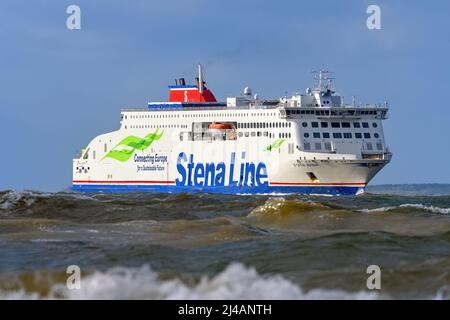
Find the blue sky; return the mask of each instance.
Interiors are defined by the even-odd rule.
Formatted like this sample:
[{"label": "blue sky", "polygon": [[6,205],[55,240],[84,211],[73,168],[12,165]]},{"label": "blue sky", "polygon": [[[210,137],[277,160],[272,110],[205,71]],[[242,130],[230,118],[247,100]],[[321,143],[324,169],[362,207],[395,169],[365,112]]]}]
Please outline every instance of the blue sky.
[{"label": "blue sky", "polygon": [[[0,5],[0,133],[3,141],[0,162],[0,189],[30,189],[57,191],[70,186],[72,157],[96,135],[119,127],[120,108],[127,106],[144,107],[147,101],[167,100],[167,86],[177,77],[192,78],[198,61],[204,63],[207,81],[217,97],[224,99],[228,94],[238,94],[247,84],[262,97],[273,98],[304,89],[312,85],[310,70],[323,68],[335,71],[337,90],[349,100],[353,94],[362,102],[390,102],[390,119],[384,124],[387,142],[394,154],[393,160],[375,179],[372,183],[450,183],[450,132],[449,127],[450,111],[446,96],[449,89],[450,23],[450,2],[375,1],[242,1],[182,0],[178,1],[58,0],[2,0]],[[368,30],[366,26],[366,7],[375,3],[381,7],[382,30]],[[69,31],[66,27],[66,7],[71,4],[80,5],[82,29]]]}]

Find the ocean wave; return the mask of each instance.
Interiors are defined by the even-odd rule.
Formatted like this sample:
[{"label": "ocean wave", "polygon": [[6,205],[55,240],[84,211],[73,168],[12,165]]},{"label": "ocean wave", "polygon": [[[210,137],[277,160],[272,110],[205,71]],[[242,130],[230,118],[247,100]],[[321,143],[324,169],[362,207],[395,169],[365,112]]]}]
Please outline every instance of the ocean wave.
[{"label": "ocean wave", "polygon": [[358,211],[368,213],[379,212],[383,212],[390,211],[403,208],[410,208],[441,214],[449,214],[450,212],[450,208],[444,208],[433,206],[428,206],[418,203],[420,204],[412,204],[406,203],[408,204],[403,204],[396,206],[391,206],[383,207],[368,209],[362,209]]},{"label": "ocean wave", "polygon": [[433,298],[436,300],[449,300],[450,298],[450,285],[445,285],[439,289],[435,297]]},{"label": "ocean wave", "polygon": [[19,209],[29,209],[33,207],[38,202],[42,200],[48,200],[52,202],[58,199],[61,200],[61,199],[65,200],[69,203],[73,203],[79,200],[84,200],[95,201],[96,199],[90,196],[82,194],[72,193],[49,193],[33,191],[22,191],[9,190],[0,192],[0,210],[9,211]]},{"label": "ocean wave", "polygon": [[29,191],[5,191],[0,194],[0,210],[10,210],[18,206],[27,207],[31,207],[36,200],[36,193]]},{"label": "ocean wave", "polygon": [[164,299],[171,300],[176,299],[189,300],[206,299],[210,300],[225,299],[263,299],[355,299],[375,299],[379,297],[377,293],[364,291],[354,292],[349,292],[338,290],[314,289],[306,292],[299,286],[279,275],[265,276],[260,275],[254,268],[249,268],[240,263],[233,263],[214,277],[203,277],[193,285],[189,285],[177,278],[164,280],[160,278],[158,273],[154,271],[147,265],[140,268],[129,268],[117,267],[104,272],[96,272],[85,277],[81,281],[81,290],[69,290],[61,283],[51,285],[48,296],[42,296],[36,292],[26,292],[22,289],[11,292],[0,292],[0,299],[56,299],[60,298],[67,299]]},{"label": "ocean wave", "polygon": [[396,209],[397,208],[399,208],[396,206],[390,206],[386,207],[381,207],[369,209],[365,208],[357,211],[367,213],[384,212]]},{"label": "ocean wave", "polygon": [[272,197],[267,200],[264,204],[257,207],[250,212],[248,216],[250,217],[255,216],[263,216],[280,215],[294,213],[316,210],[321,209],[329,209],[331,208],[320,203],[309,200],[307,201],[297,200],[293,200],[287,199],[283,197]]},{"label": "ocean wave", "polygon": [[434,206],[428,206],[421,204],[403,204],[398,207],[405,208],[413,208],[428,211],[433,213],[448,214],[450,213],[450,208],[442,208]]}]

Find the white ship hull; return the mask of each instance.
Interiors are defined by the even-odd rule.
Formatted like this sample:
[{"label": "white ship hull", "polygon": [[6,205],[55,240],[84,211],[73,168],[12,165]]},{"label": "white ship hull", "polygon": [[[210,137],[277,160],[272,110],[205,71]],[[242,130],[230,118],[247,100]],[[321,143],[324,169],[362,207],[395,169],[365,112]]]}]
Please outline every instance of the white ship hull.
[{"label": "white ship hull", "polygon": [[[171,130],[166,129],[160,138],[144,150],[135,150],[127,161],[119,161],[113,158],[105,157],[108,150],[95,159],[73,159],[73,189],[78,191],[99,192],[147,191],[156,192],[194,192],[256,194],[280,193],[330,194],[337,195],[353,195],[361,193],[372,178],[391,158],[387,152],[381,159],[360,159],[350,154],[338,154],[308,153],[297,150],[289,154],[289,144],[285,141],[278,147],[271,150],[266,149],[275,139],[264,138],[256,139],[243,143],[239,141],[217,141],[211,142],[197,141],[175,142]],[[118,131],[98,137],[98,141],[111,141],[110,145],[115,145],[125,138],[124,132]],[[145,136],[147,131],[139,130],[130,135],[137,137]],[[126,131],[127,136],[131,133]]]}]

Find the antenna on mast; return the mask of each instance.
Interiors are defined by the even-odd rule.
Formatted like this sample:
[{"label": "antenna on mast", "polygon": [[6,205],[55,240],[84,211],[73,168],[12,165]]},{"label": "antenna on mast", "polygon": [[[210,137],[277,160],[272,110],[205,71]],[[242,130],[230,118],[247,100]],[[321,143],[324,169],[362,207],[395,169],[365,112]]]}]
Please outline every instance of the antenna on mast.
[{"label": "antenna on mast", "polygon": [[[332,82],[335,78],[330,75],[334,72],[332,72],[325,70],[320,69],[319,71],[312,71],[311,73],[315,74],[314,75],[314,79],[316,82],[315,87],[316,85],[315,90],[321,92],[327,91],[334,92],[334,91],[332,87]],[[324,82],[327,81],[326,85]]]}]

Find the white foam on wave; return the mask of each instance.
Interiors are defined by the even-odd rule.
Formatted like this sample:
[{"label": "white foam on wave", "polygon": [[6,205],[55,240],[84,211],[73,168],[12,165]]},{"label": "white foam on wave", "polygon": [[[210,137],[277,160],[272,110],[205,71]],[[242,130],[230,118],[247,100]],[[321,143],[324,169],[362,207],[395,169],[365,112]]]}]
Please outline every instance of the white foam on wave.
[{"label": "white foam on wave", "polygon": [[402,204],[398,206],[392,206],[375,208],[371,209],[362,209],[358,211],[367,213],[378,212],[382,212],[394,210],[400,208],[411,208],[418,209],[431,212],[434,213],[445,214],[449,214],[450,212],[450,208],[444,208],[433,206],[428,206],[421,204]]},{"label": "white foam on wave", "polygon": [[30,240],[30,242],[39,243],[56,243],[65,242],[64,240],[60,239],[34,239]]},{"label": "white foam on wave", "polygon": [[436,300],[449,300],[450,298],[450,285],[443,285],[438,291],[434,298]]},{"label": "white foam on wave", "polygon": [[419,209],[435,213],[448,214],[450,213],[450,208],[443,208],[432,206],[426,206],[422,204],[403,204],[399,206],[402,207],[406,207]]},{"label": "white foam on wave", "polygon": [[389,211],[398,208],[395,206],[391,206],[387,207],[383,207],[368,209],[365,208],[365,209],[358,210],[358,211],[366,213],[381,212]]},{"label": "white foam on wave", "polygon": [[308,196],[317,197],[332,197],[330,198],[334,197],[338,196],[338,197],[341,195],[327,194],[322,194],[310,193],[312,194],[308,194]]},{"label": "white foam on wave", "polygon": [[29,207],[35,202],[36,198],[36,193],[35,193],[31,191],[8,191],[1,197],[0,209],[4,210],[8,210],[14,208],[21,200],[28,207]]},{"label": "white foam on wave", "polygon": [[0,290],[0,300],[36,300],[41,298],[39,294],[37,293],[27,293],[22,289],[15,291],[1,292]]},{"label": "white foam on wave", "polygon": [[240,263],[233,263],[214,277],[202,277],[196,285],[188,285],[177,278],[166,280],[160,279],[157,273],[147,266],[139,268],[114,268],[104,272],[96,272],[83,278],[80,290],[68,290],[64,284],[53,285],[48,296],[42,297],[35,293],[26,293],[22,291],[0,293],[0,299],[36,299],[41,298],[50,299],[62,297],[68,299],[184,299],[188,300],[197,299],[280,299],[375,299],[379,297],[377,293],[364,291],[350,292],[339,290],[314,289],[306,292],[299,286],[279,275],[267,276],[260,275],[254,268],[249,268]]}]

